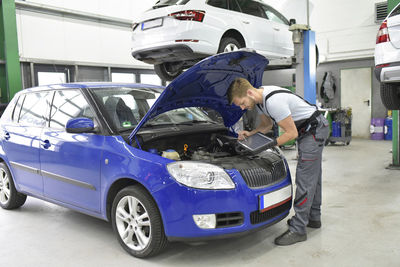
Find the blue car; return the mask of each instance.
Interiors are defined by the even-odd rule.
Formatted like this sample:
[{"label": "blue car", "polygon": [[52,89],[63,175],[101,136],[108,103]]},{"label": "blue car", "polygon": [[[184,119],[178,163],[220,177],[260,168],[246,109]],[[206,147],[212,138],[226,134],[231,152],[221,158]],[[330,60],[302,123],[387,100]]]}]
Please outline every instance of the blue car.
[{"label": "blue car", "polygon": [[[287,162],[278,150],[272,149],[254,153],[248,153],[239,147],[231,129],[244,113],[238,106],[229,105],[226,96],[227,88],[236,77],[245,77],[255,86],[261,86],[263,71],[269,60],[253,52],[239,51],[215,56],[203,60],[181,75],[165,88],[158,86],[138,84],[94,83],[77,83],[54,85],[32,88],[18,92],[7,107],[0,121],[0,206],[5,209],[16,209],[23,205],[27,196],[42,199],[110,222],[122,247],[133,256],[144,257],[157,254],[171,241],[199,241],[245,234],[274,224],[287,216],[292,205],[292,184]],[[219,113],[223,124],[212,119],[206,112],[211,109]]]}]

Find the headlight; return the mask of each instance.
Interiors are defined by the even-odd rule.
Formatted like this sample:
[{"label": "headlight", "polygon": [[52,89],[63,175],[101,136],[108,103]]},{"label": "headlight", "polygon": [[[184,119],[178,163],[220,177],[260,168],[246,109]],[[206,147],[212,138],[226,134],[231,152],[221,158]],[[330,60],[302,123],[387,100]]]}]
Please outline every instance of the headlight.
[{"label": "headlight", "polygon": [[234,189],[235,185],[227,173],[221,168],[217,166],[210,164],[205,163],[184,161],[174,162],[167,165],[167,169],[171,176],[177,181],[182,184],[190,187],[202,189]]}]

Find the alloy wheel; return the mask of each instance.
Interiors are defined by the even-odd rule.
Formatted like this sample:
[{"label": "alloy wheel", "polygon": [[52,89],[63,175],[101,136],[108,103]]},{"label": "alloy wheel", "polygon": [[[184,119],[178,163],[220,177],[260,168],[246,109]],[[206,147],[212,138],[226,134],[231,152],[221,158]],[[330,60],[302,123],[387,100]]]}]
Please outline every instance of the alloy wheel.
[{"label": "alloy wheel", "polygon": [[115,216],[117,229],[120,236],[123,242],[131,249],[136,251],[140,251],[145,249],[151,240],[151,227],[150,218],[148,213],[144,205],[136,198],[132,196],[124,196],[118,203],[116,210]]},{"label": "alloy wheel", "polygon": [[0,203],[4,205],[7,204],[8,201],[10,197],[10,185],[9,178],[6,171],[4,169],[0,169]]},{"label": "alloy wheel", "polygon": [[232,43],[230,43],[226,45],[224,49],[224,52],[231,52],[239,50],[239,47]]}]

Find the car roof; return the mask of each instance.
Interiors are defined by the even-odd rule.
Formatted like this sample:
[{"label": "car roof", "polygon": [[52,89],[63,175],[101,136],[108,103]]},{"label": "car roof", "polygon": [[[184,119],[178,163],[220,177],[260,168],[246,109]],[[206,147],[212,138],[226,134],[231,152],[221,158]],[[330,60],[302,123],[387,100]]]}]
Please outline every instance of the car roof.
[{"label": "car roof", "polygon": [[78,82],[74,83],[68,83],[56,84],[34,87],[25,89],[20,92],[24,92],[28,91],[31,92],[37,91],[50,90],[71,89],[73,88],[88,89],[115,88],[126,87],[131,88],[150,89],[163,90],[165,87],[157,85],[146,84],[134,83],[125,83],[105,82]]}]

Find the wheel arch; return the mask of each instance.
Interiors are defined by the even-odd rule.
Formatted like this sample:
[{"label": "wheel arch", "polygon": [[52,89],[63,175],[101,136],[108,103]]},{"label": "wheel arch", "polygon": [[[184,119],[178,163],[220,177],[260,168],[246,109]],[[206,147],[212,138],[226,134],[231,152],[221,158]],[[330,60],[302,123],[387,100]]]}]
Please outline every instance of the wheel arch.
[{"label": "wheel arch", "polygon": [[135,180],[131,178],[120,178],[113,182],[113,183],[110,187],[107,193],[106,204],[106,217],[108,221],[111,221],[111,213],[113,201],[118,192],[125,188],[129,186],[136,185],[142,187],[145,191],[149,193],[149,194],[153,199],[155,203],[157,203],[152,195],[148,189],[142,184],[136,180]]},{"label": "wheel arch", "polygon": [[230,30],[225,31],[225,33],[221,36],[219,45],[221,45],[222,39],[226,37],[230,37],[234,38],[244,47],[246,47],[246,41],[242,34],[237,30],[233,29],[228,29]]}]

